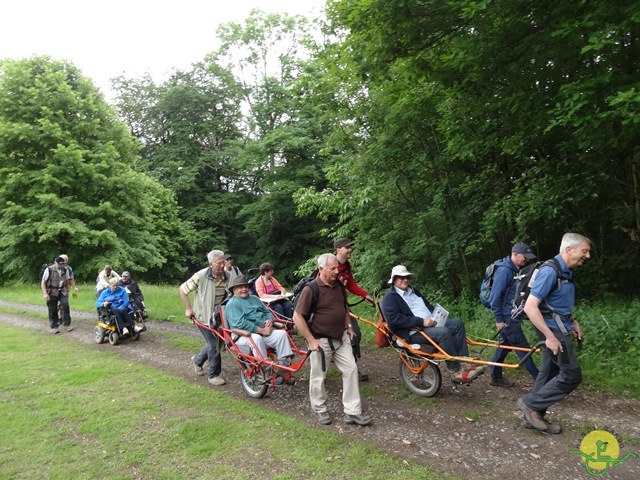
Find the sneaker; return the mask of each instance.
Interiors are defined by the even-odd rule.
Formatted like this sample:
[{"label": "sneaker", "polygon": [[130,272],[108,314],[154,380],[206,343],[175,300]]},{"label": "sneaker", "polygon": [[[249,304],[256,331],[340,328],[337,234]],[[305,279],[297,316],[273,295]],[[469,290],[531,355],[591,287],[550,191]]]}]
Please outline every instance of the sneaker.
[{"label": "sneaker", "polygon": [[[546,430],[540,430],[546,433],[555,434],[559,434],[563,431],[561,425],[557,424],[552,424],[543,419],[543,420],[547,426]],[[523,427],[529,429],[536,429],[526,418],[523,418],[522,423]]]},{"label": "sneaker", "polygon": [[124,335],[130,334],[129,333],[129,329],[128,331],[127,327],[124,327],[122,332],[123,334]]},{"label": "sneaker", "polygon": [[359,382],[364,382],[368,381],[369,377],[366,373],[358,371],[358,376]]},{"label": "sneaker", "polygon": [[211,384],[217,386],[225,385],[226,384],[226,380],[219,376],[217,376],[215,377],[209,378],[208,381]]},{"label": "sneaker", "polygon": [[345,423],[350,424],[356,424],[362,426],[366,426],[370,425],[372,420],[370,416],[365,415],[361,414],[357,415],[353,415],[345,414],[344,419]]},{"label": "sneaker", "polygon": [[540,413],[532,409],[525,404],[523,398],[519,398],[517,401],[517,405],[519,409],[523,412],[525,420],[535,429],[543,431],[547,431],[548,426],[542,417]]},{"label": "sneaker", "polygon": [[514,381],[508,379],[503,377],[499,378],[494,378],[492,377],[490,381],[490,386],[501,387],[513,387],[515,383]]},{"label": "sneaker", "polygon": [[65,330],[66,332],[70,332],[73,331],[73,327],[69,325],[67,326],[65,326]]},{"label": "sneaker", "polygon": [[134,328],[134,332],[137,333],[139,333],[143,331],[145,329],[141,326],[137,325]]},{"label": "sneaker", "polygon": [[455,372],[451,372],[451,380],[456,383],[469,383],[476,378],[486,370],[486,366],[477,366],[473,365]]},{"label": "sneaker", "polygon": [[324,411],[325,412],[312,412],[315,418],[320,424],[325,425],[329,425],[333,422],[332,421],[331,417],[328,412]]},{"label": "sneaker", "polygon": [[194,356],[190,357],[194,364],[194,369],[196,374],[200,376],[202,376],[206,373],[205,372],[202,366],[197,365],[195,362],[195,354]]},{"label": "sneaker", "polygon": [[57,327],[55,327],[51,329],[51,333],[54,334],[59,334],[60,332],[59,333],[59,328]]}]

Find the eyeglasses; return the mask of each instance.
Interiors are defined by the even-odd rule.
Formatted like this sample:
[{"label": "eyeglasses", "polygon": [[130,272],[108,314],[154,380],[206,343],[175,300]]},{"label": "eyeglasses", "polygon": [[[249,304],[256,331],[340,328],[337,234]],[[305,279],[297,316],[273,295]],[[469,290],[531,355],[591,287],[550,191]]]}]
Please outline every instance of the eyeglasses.
[{"label": "eyeglasses", "polygon": [[401,280],[410,280],[411,278],[411,276],[399,276],[395,277]]}]

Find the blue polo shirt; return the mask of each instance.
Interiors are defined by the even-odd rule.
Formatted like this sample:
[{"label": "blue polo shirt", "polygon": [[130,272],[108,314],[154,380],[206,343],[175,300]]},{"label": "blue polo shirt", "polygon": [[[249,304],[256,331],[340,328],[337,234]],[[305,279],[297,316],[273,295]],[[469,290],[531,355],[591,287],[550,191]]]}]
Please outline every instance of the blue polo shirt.
[{"label": "blue polo shirt", "polygon": [[[573,276],[572,272],[567,266],[562,258],[559,254],[555,256],[561,267],[561,272],[560,277],[562,281],[559,288],[554,289],[558,281],[558,277],[554,268],[550,266],[542,266],[537,273],[530,294],[541,300],[541,304],[545,303],[558,314],[561,316],[564,325],[569,331],[571,328],[571,322],[570,315],[572,314],[575,304],[575,287],[572,281]],[[558,329],[556,321],[548,315],[545,315],[545,322],[549,328]]]}]

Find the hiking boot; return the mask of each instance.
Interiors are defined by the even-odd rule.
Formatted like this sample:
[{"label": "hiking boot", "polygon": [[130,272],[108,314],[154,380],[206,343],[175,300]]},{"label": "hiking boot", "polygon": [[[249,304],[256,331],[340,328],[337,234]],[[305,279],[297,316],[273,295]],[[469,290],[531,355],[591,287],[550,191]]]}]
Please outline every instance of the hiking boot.
[{"label": "hiking boot", "polygon": [[202,366],[197,365],[195,362],[195,355],[191,357],[191,359],[194,364],[194,370],[197,375],[202,376],[206,373],[205,372]]},{"label": "hiking boot", "polygon": [[366,373],[358,371],[358,378],[359,382],[364,382],[368,381],[369,377]]},{"label": "hiking boot", "polygon": [[291,373],[287,372],[288,373],[281,373],[279,374],[279,378],[281,378],[285,384],[290,385],[295,385],[296,381],[296,379]]},{"label": "hiking boot", "polygon": [[492,377],[490,381],[490,386],[501,387],[513,387],[515,383],[515,382],[506,378],[500,377],[502,378],[494,378]]},{"label": "hiking boot", "polygon": [[323,411],[325,412],[312,412],[313,415],[318,422],[323,425],[329,425],[333,422],[332,421],[331,417],[327,411]]},{"label": "hiking boot", "polygon": [[[542,430],[543,432],[551,434],[560,434],[562,431],[562,427],[558,424],[553,424],[543,419],[544,422],[547,426],[546,430]],[[527,429],[535,429],[535,427],[523,417],[522,422],[522,426]]]},{"label": "hiking boot", "polygon": [[59,328],[57,327],[55,327],[51,329],[51,333],[54,334],[59,334],[60,332],[59,333]]},{"label": "hiking boot", "polygon": [[217,386],[225,385],[226,384],[226,380],[223,378],[219,376],[214,377],[210,378],[209,377],[208,382],[211,384]]},{"label": "hiking boot", "polygon": [[66,326],[65,327],[65,331],[67,332],[69,332],[73,331],[73,327],[69,325],[68,325]]},{"label": "hiking boot", "polygon": [[362,426],[366,426],[370,425],[372,420],[370,416],[365,415],[361,414],[357,415],[353,415],[345,414],[344,419],[345,423],[350,424],[356,424]]},{"label": "hiking boot", "polygon": [[523,412],[525,420],[535,429],[543,431],[547,431],[548,426],[542,417],[541,413],[532,409],[525,404],[523,398],[519,398],[517,401],[517,405],[519,409]]}]

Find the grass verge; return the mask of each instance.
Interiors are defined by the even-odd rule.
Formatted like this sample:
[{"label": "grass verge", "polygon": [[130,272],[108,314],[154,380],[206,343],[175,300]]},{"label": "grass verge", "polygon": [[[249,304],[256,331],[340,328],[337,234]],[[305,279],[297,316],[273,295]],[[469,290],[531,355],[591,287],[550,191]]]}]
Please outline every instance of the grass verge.
[{"label": "grass verge", "polygon": [[111,479],[134,478],[175,479],[201,478],[270,479],[328,478],[376,479],[381,478],[441,478],[425,468],[389,455],[367,444],[316,428],[205,387],[190,384],[142,365],[124,361],[117,356],[58,338],[0,324],[0,350],[4,353],[0,366],[0,401],[3,413],[0,419],[0,478],[96,478]]}]

